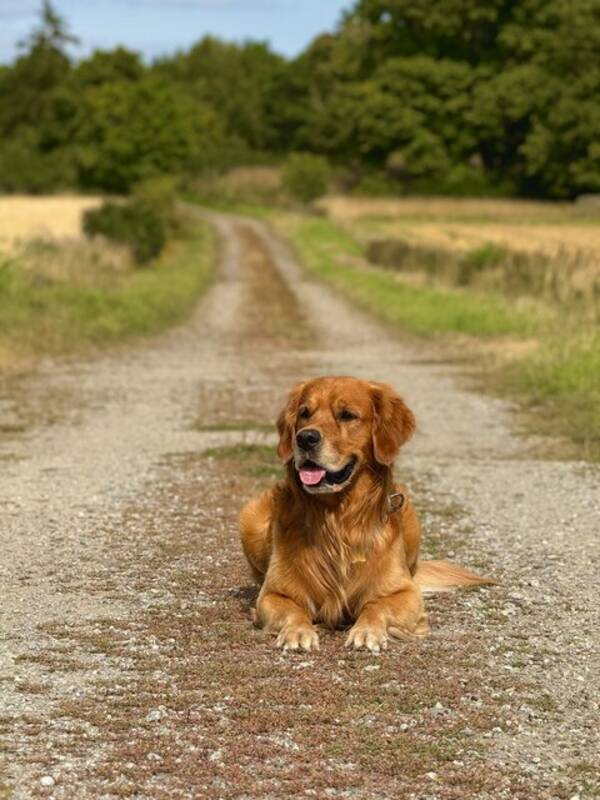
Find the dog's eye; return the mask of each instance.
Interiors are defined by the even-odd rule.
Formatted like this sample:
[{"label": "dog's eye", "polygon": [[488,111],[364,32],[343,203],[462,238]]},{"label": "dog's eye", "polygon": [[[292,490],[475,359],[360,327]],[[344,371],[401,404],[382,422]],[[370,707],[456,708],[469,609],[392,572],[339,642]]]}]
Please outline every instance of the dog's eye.
[{"label": "dog's eye", "polygon": [[357,415],[351,411],[347,409],[343,409],[338,416],[341,421],[351,421],[359,418]]},{"label": "dog's eye", "polygon": [[299,417],[302,419],[307,419],[311,416],[311,412],[310,411],[307,407],[304,407],[300,409],[299,413]]}]

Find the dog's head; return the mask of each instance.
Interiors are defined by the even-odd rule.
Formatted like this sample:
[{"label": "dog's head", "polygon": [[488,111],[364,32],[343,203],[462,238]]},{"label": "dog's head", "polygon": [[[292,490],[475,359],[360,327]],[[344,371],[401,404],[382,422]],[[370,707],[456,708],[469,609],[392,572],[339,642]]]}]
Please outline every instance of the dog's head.
[{"label": "dog's head", "polygon": [[377,464],[390,466],[396,457],[400,448],[413,434],[415,427],[414,415],[394,390],[389,385],[346,377],[322,377],[298,384],[290,392],[287,404],[279,416],[277,423],[279,435],[278,455],[284,463],[292,462],[303,489],[312,494],[337,492],[347,487],[364,467]]}]

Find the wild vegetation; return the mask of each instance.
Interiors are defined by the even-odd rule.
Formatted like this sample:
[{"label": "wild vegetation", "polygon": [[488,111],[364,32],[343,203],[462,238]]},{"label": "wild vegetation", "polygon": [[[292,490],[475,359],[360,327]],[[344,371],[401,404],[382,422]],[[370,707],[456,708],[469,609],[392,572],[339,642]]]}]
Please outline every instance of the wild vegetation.
[{"label": "wild vegetation", "polygon": [[[525,259],[519,250],[502,249],[492,244],[459,253],[430,244],[409,245],[405,242],[385,243],[368,241],[369,216],[359,224],[354,216],[351,227],[329,219],[279,212],[272,217],[273,222],[291,240],[309,271],[316,277],[330,283],[366,309],[405,330],[421,336],[437,335],[454,353],[469,354],[471,364],[479,364],[479,378],[485,377],[485,386],[501,393],[510,393],[536,414],[531,418],[537,430],[569,436],[579,447],[579,453],[593,458],[600,456],[600,304],[600,268],[597,261],[587,261],[585,288],[577,287],[570,265],[581,263],[579,251],[566,249],[568,257],[557,260],[534,252]],[[378,215],[373,225],[379,230],[383,219]],[[536,225],[529,224],[526,229],[534,236]],[[455,200],[447,206],[457,213]],[[391,270],[384,256],[392,256]],[[398,224],[396,216],[387,222]],[[555,281],[546,281],[548,273]]]},{"label": "wild vegetation", "polygon": [[309,152],[330,160],[340,187],[370,193],[504,194],[565,199],[600,190],[600,149],[596,136],[600,120],[600,73],[595,66],[600,48],[600,8],[588,0],[538,2],[426,0],[417,4],[403,0],[356,0],[335,31],[318,36],[298,57],[287,60],[259,41],[235,45],[207,36],[188,49],[146,65],[138,53],[121,47],[75,61],[71,55],[76,39],[49,1],[45,0],[38,27],[24,43],[14,63],[0,68],[0,190],[41,192],[70,187],[123,193],[146,178],[164,174],[197,175],[243,164],[279,162],[293,152]]},{"label": "wild vegetation", "polygon": [[399,272],[406,278],[416,272],[427,277],[429,282],[468,286],[486,291],[498,291],[510,297],[529,296],[577,308],[587,317],[597,319],[600,291],[600,214],[584,205],[482,200],[476,202],[460,199],[446,200],[431,198],[367,202],[350,198],[333,198],[322,200],[320,206],[346,230],[351,231],[365,247],[369,261]]},{"label": "wild vegetation", "polygon": [[19,368],[35,355],[65,352],[92,346],[98,346],[129,336],[151,333],[179,320],[188,312],[212,275],[213,236],[205,224],[195,220],[193,225],[182,227],[162,255],[143,270],[138,269],[129,248],[114,244],[103,238],[94,240],[49,238],[27,239],[14,246],[11,253],[0,253],[0,367]]}]

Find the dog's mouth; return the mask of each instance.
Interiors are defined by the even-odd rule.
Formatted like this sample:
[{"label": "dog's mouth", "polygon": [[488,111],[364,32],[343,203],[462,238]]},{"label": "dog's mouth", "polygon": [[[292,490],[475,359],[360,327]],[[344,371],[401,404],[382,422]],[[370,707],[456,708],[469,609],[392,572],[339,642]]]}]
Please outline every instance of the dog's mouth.
[{"label": "dog's mouth", "polygon": [[329,471],[314,462],[307,460],[297,470],[302,485],[311,489],[326,487],[336,488],[347,482],[353,473],[357,463],[357,459],[354,455],[347,464],[341,469],[337,471]]}]

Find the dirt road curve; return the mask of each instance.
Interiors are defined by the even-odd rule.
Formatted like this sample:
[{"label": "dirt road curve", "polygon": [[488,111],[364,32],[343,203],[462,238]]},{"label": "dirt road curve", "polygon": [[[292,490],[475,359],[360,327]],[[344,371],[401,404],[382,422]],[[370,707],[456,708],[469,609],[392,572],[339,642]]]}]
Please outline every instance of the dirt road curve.
[{"label": "dirt road curve", "polygon": [[[512,430],[509,410],[500,402],[461,390],[451,367],[405,346],[392,332],[353,310],[322,287],[305,281],[289,252],[261,224],[225,216],[212,217],[223,241],[220,276],[187,325],[157,340],[86,362],[47,363],[34,377],[0,386],[1,642],[0,665],[0,798],[378,798],[590,798],[598,796],[598,549],[599,469],[579,463],[536,460]],[[289,384],[305,375],[336,372],[392,381],[416,411],[420,429],[398,466],[423,513],[429,550],[498,576],[499,588],[435,597],[429,603],[434,634],[422,643],[399,644],[381,657],[344,652],[342,634],[323,634],[321,653],[284,656],[273,649],[273,641],[251,627],[249,610],[254,595],[237,545],[236,514],[244,498],[273,477],[264,448],[248,446],[274,442],[268,427]]]}]

